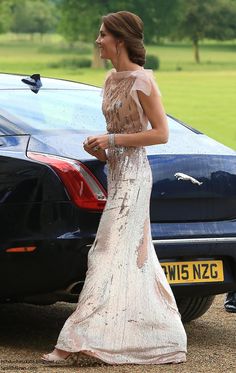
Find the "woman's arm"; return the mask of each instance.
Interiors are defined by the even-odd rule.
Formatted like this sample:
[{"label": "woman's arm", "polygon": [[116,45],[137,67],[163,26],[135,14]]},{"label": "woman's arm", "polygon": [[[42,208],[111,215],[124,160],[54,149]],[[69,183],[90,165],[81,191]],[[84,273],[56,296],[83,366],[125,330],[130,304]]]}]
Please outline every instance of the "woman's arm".
[{"label": "woman's arm", "polygon": [[115,141],[116,145],[125,146],[146,146],[150,145],[167,143],[169,134],[168,124],[167,119],[164,108],[162,103],[161,98],[154,86],[153,87],[150,96],[145,95],[142,91],[137,91],[140,103],[152,127],[152,129],[132,134],[117,134],[115,137]]}]

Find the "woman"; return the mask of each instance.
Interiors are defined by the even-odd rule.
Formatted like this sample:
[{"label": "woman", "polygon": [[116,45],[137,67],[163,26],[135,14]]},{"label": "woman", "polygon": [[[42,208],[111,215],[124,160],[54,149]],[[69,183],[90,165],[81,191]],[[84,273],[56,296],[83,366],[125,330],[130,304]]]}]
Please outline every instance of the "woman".
[{"label": "woman", "polygon": [[[107,123],[107,134],[89,137],[84,143],[84,149],[102,161],[107,161],[108,169],[108,199],[101,218],[95,241],[88,254],[88,269],[85,282],[75,311],[64,324],[53,352],[43,357],[46,362],[65,362],[79,351],[96,357],[105,362],[112,364],[158,364],[182,362],[186,360],[186,336],[173,294],[158,260],[153,246],[150,229],[149,206],[152,183],[152,175],[144,146],[167,143],[168,137],[168,128],[166,116],[161,101],[159,91],[153,79],[152,72],[144,69],[145,51],[143,44],[143,24],[139,17],[129,12],[122,11],[105,15],[96,41],[100,49],[101,58],[110,59],[115,69],[111,70],[105,82],[102,107]],[[152,128],[147,130],[148,120]]]}]

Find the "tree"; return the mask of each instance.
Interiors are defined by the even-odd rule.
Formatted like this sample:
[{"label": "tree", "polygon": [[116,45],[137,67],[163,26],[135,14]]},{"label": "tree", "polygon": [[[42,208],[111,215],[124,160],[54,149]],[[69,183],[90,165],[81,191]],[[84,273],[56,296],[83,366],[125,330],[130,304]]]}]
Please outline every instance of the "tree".
[{"label": "tree", "polygon": [[158,42],[161,37],[170,35],[171,32],[174,32],[178,20],[179,14],[179,6],[182,0],[149,0],[148,3],[144,0],[130,0],[129,2],[125,1],[126,0],[117,2],[117,7],[114,7],[115,11],[123,9],[133,12],[140,16],[144,23],[144,27],[145,43],[149,44]]},{"label": "tree", "polygon": [[194,50],[194,57],[196,62],[200,64],[199,47],[199,41],[206,37],[212,38],[218,40],[222,40],[234,38],[236,37],[236,27],[235,23],[236,15],[236,4],[234,0],[206,0],[202,1],[196,0],[182,0],[181,8],[182,17],[178,27],[178,36],[182,38],[187,37],[192,41]]},{"label": "tree", "polygon": [[168,35],[177,22],[179,5],[182,0],[149,0],[148,3],[144,0],[131,0],[128,2],[125,0],[94,0],[92,8],[88,6],[88,0],[61,0],[61,15],[60,30],[67,40],[73,41],[82,38],[88,38],[97,31],[102,15],[111,12],[115,12],[121,10],[125,10],[133,12],[139,15],[144,22],[145,28],[145,40],[147,43],[152,42],[163,36]]},{"label": "tree", "polygon": [[187,37],[192,41],[193,45],[195,61],[200,64],[199,47],[199,41],[205,37],[209,22],[211,18],[211,14],[215,0],[206,0],[202,1],[196,0],[183,0],[182,5],[182,20],[179,25],[178,34],[181,38]]},{"label": "tree", "polygon": [[7,0],[0,0],[0,33],[8,32],[10,29],[12,20],[11,17],[11,1]]},{"label": "tree", "polygon": [[94,0],[92,6],[88,6],[88,1],[84,0],[76,1],[78,0],[62,0],[60,5],[61,13],[61,17],[59,25],[59,30],[70,43],[78,40],[87,41],[94,41],[94,48],[93,67],[104,67],[104,62],[99,57],[99,52],[95,42],[98,32],[99,25],[101,21],[101,16],[109,11],[109,0]]},{"label": "tree", "polygon": [[236,4],[235,0],[218,0],[218,1],[212,12],[212,21],[209,25],[207,32],[207,37],[218,40],[228,40],[236,38]]},{"label": "tree", "polygon": [[56,12],[56,8],[54,4],[50,1],[44,0],[19,0],[21,1],[16,1],[13,7],[13,14],[12,31],[18,33],[39,33],[42,35],[47,32],[53,31],[55,28],[57,20]]},{"label": "tree", "polygon": [[[98,33],[98,30],[102,15],[124,9],[138,14],[144,22],[145,28],[145,42],[148,43],[156,41],[162,36],[167,35],[177,22],[176,21],[177,10],[180,0],[149,0],[148,3],[144,0],[131,0],[128,2],[125,0],[94,0],[92,6],[88,6],[88,0],[61,0],[61,19],[59,29],[68,41],[72,42],[78,40],[90,41],[95,40]],[[95,44],[94,53],[93,66],[98,67],[103,65],[103,63],[100,59],[98,50]],[[169,27],[171,23],[172,28]]]}]

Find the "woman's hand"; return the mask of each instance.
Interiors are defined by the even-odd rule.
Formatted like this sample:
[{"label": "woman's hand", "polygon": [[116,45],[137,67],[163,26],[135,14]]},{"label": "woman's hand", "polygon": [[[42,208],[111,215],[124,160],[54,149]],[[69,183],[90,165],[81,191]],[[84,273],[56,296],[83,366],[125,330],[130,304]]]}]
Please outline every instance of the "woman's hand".
[{"label": "woman's hand", "polygon": [[86,139],[86,143],[87,147],[91,149],[92,150],[96,150],[96,148],[102,149],[104,150],[108,148],[108,134],[106,134],[102,135],[94,136],[90,136]]},{"label": "woman's hand", "polygon": [[90,136],[84,141],[83,146],[85,151],[86,151],[93,156],[94,156],[101,161],[105,161],[107,160],[107,156],[105,150],[107,147],[108,149],[108,135],[103,135],[99,136]]}]

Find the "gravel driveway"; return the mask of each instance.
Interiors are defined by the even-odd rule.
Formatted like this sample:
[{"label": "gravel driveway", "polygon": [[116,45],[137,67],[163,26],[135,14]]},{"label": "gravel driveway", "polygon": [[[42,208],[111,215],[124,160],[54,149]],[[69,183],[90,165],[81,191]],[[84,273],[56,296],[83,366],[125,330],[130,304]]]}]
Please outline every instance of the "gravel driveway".
[{"label": "gravel driveway", "polygon": [[0,305],[0,361],[1,365],[0,370],[1,373],[8,372],[14,373],[23,372],[32,373],[30,372],[69,373],[75,372],[88,373],[137,373],[135,372],[144,373],[148,372],[163,373],[215,373],[236,373],[236,314],[229,314],[225,312],[223,307],[224,295],[216,296],[214,304],[206,314],[202,317],[185,325],[186,330],[188,337],[188,349],[187,362],[183,364],[155,366],[127,365],[113,366],[101,363],[84,356],[82,356],[77,367],[44,367],[40,361],[40,357],[42,353],[49,352],[53,347],[55,343],[59,332],[65,320],[74,310],[76,306],[61,302],[51,306],[37,306],[22,304],[18,304]]}]

